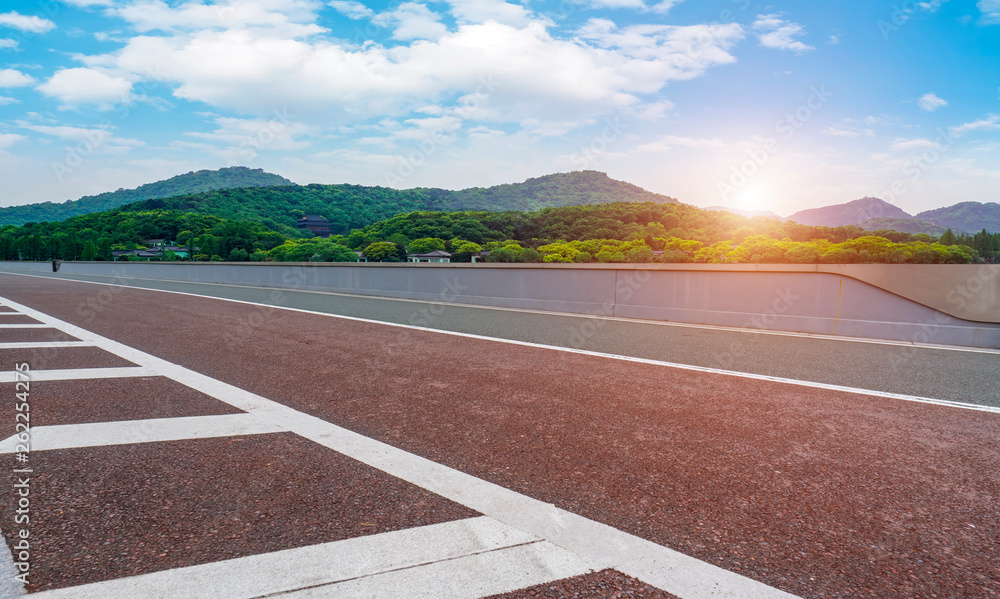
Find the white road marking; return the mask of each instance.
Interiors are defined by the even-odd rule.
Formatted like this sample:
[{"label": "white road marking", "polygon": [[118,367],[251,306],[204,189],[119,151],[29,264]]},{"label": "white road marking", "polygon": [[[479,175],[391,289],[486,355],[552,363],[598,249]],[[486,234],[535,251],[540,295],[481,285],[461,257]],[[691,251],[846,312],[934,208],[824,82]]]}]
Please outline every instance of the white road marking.
[{"label": "white road marking", "polygon": [[[251,414],[231,414],[189,417],[183,417],[31,427],[30,451],[39,451],[124,444],[180,440],[282,432],[286,432],[281,427],[266,422]],[[0,442],[0,454],[15,452],[18,441],[16,434]]]},{"label": "white road marking", "polygon": [[3,300],[9,305],[77,338],[94,343],[98,347],[259,417],[341,453],[574,553],[597,569],[612,568],[685,599],[795,599],[793,595],[598,522],[591,520],[362,435],[231,385],[172,363],[8,300]]},{"label": "white road marking", "polygon": [[475,599],[508,592],[586,573],[590,570],[579,557],[550,543],[540,542],[466,556],[447,561],[440,561],[418,568],[396,570],[326,586],[305,589],[285,594],[283,599],[397,599],[401,597],[408,599]]},{"label": "white road marking", "polygon": [[[285,597],[300,597],[295,591],[311,589],[326,597],[331,589],[373,581],[377,587],[385,583],[383,576],[404,577],[408,586],[398,587],[393,597],[414,597],[410,590],[445,585],[447,577],[457,575],[462,562],[456,560],[491,556],[495,570],[485,576],[494,579],[488,593],[498,593],[589,572],[589,566],[571,554],[487,517],[472,518],[217,562],[31,594],[36,599],[171,599],[248,599],[275,594]],[[525,557],[519,550],[526,547],[535,548],[536,563],[523,564]],[[367,594],[354,594],[349,597],[372,597]],[[522,584],[528,577],[534,575],[529,584]]]},{"label": "white road marking", "polygon": [[82,341],[38,341],[32,342],[8,342],[0,343],[0,349],[20,349],[43,348],[58,348],[81,347],[94,347],[93,344]]},{"label": "white road marking", "polygon": [[[157,372],[141,367],[117,367],[113,368],[94,368],[47,370],[30,371],[28,375],[31,382],[40,381],[115,378],[138,377],[157,376]],[[0,383],[11,382],[18,380],[23,380],[23,374],[17,379],[18,373],[10,372],[0,372]]]},{"label": "white road marking", "polygon": [[48,325],[44,324],[29,323],[22,324],[0,323],[0,329],[26,329],[49,328],[53,328]]},{"label": "white road marking", "polygon": [[[115,277],[104,275],[77,275],[134,281],[146,281],[152,283],[170,283],[277,291],[305,294],[328,295],[389,302],[402,302],[485,310],[516,312],[581,319],[601,320],[659,326],[702,329],[749,334],[816,339],[841,342],[910,347],[921,349],[993,354],[1000,355],[1000,349],[982,348],[856,337],[787,331],[770,330],[754,328],[629,318],[598,314],[587,314],[494,306],[404,298],[397,298],[320,290],[197,282],[166,279],[148,279],[136,277]],[[282,309],[298,310],[274,305],[164,289],[74,279],[69,276],[49,276],[0,270],[3,274],[123,288],[193,296]],[[381,324],[407,326],[385,321],[370,320]],[[335,316],[341,315],[300,310],[306,312]],[[503,338],[490,338],[498,340]]]},{"label": "white road marking", "polygon": [[8,547],[6,542],[0,539],[0,597],[7,599],[12,599],[19,598],[25,595],[26,591],[24,586],[14,577],[21,573],[16,565],[13,556]]}]

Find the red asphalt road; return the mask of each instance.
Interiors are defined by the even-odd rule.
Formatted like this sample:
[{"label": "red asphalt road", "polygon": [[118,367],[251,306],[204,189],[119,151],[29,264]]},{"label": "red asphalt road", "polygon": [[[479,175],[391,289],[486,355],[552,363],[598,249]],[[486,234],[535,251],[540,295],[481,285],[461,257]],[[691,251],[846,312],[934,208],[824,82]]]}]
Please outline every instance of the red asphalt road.
[{"label": "red asphalt road", "polygon": [[1000,597],[1000,528],[995,513],[1000,501],[1000,419],[997,415],[614,360],[174,294],[105,287],[0,274],[0,295],[97,333],[371,437],[804,597]]}]

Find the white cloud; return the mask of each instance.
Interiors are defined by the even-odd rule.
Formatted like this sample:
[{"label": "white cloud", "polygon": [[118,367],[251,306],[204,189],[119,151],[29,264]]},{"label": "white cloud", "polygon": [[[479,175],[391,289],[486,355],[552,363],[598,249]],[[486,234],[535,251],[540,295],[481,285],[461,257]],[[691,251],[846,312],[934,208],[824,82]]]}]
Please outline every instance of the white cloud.
[{"label": "white cloud", "polygon": [[440,16],[428,9],[426,5],[414,2],[403,2],[393,11],[379,14],[372,20],[377,24],[394,28],[393,38],[401,40],[426,39],[437,40],[448,32],[446,26],[440,22]]},{"label": "white cloud", "polygon": [[759,32],[758,37],[761,46],[775,49],[788,50],[798,53],[809,51],[815,48],[793,38],[803,35],[805,31],[804,26],[782,19],[777,13],[767,15],[759,15],[753,24],[753,28]]},{"label": "white cloud", "polygon": [[4,38],[0,38],[0,48],[14,48],[18,46],[18,42],[13,39]]},{"label": "white cloud", "polygon": [[927,93],[918,100],[918,106],[925,111],[932,112],[940,108],[948,105],[948,102],[935,95],[934,93]]},{"label": "white cloud", "polygon": [[623,9],[642,9],[646,7],[645,3],[641,0],[590,0],[589,7],[594,8]]},{"label": "white cloud", "polygon": [[820,132],[825,135],[837,137],[850,137],[873,136],[874,134],[871,130],[867,129],[863,130],[847,129],[834,126],[828,126]]},{"label": "white cloud", "polygon": [[375,14],[373,10],[356,0],[329,0],[328,5],[349,18],[357,20],[371,17]]},{"label": "white cloud", "polygon": [[840,42],[842,35],[838,34],[833,34],[829,36],[829,43],[833,45],[837,45]]},{"label": "white cloud", "polygon": [[905,151],[931,147],[935,147],[937,145],[932,141],[925,138],[918,138],[916,139],[896,139],[890,146],[890,150],[894,152]]},{"label": "white cloud", "polygon": [[59,70],[46,82],[38,86],[38,90],[47,96],[56,98],[62,102],[64,106],[72,106],[84,104],[90,104],[107,109],[116,101],[127,101],[130,97],[132,86],[131,82],[120,77],[111,76],[99,70],[88,68],[71,68]]},{"label": "white cloud", "polygon": [[[590,0],[586,4],[587,7],[595,9],[628,9],[652,12],[660,14],[667,14],[672,7],[684,0],[663,0],[648,7],[643,0]],[[586,2],[586,0],[569,0],[574,3],[581,2]]]},{"label": "white cloud", "polygon": [[462,126],[462,119],[452,115],[423,118],[406,119],[402,125],[396,123],[386,124],[391,131],[390,135],[393,139],[402,140],[421,140],[433,137],[439,140],[444,136],[449,136],[457,132]]},{"label": "white cloud", "polygon": [[156,69],[158,80],[174,85],[174,96],[261,116],[277,107],[284,107],[301,119],[321,120],[328,125],[366,120],[376,115],[404,115],[416,103],[437,104],[457,99],[467,106],[468,118],[518,123],[527,118],[572,120],[642,104],[638,95],[658,92],[670,81],[699,77],[711,66],[736,62],[727,50],[745,34],[737,24],[688,26],[644,25],[619,29],[608,20],[582,29],[577,39],[553,39],[544,24],[534,22],[520,28],[496,22],[461,26],[435,40],[388,48],[375,44],[356,49],[323,40],[279,39],[267,31],[236,30],[222,31],[209,30],[165,36],[139,36],[115,53],[82,59],[91,66],[115,69],[141,77]]},{"label": "white cloud", "polygon": [[20,103],[20,101],[15,98],[4,96],[0,96],[0,106],[4,106],[7,105]]},{"label": "white cloud", "polygon": [[739,144],[734,144],[718,138],[701,138],[669,135],[660,137],[654,141],[642,144],[635,148],[636,152],[645,153],[657,153],[670,151],[679,148],[698,150],[710,150],[716,152],[730,152],[739,150]]},{"label": "white cloud", "polygon": [[102,128],[85,128],[61,125],[57,126],[37,125],[24,122],[17,122],[18,127],[70,142],[90,144],[94,152],[105,154],[120,154],[125,153],[137,147],[142,146],[146,143],[140,140],[120,137],[111,130]]},{"label": "white cloud", "polygon": [[54,22],[35,16],[23,15],[13,10],[12,12],[0,14],[0,26],[4,26],[32,33],[45,33],[57,27]]},{"label": "white cloud", "polygon": [[322,33],[327,30],[313,23],[317,4],[308,0],[225,0],[215,4],[197,4],[192,2],[173,7],[160,0],[139,0],[109,12],[128,22],[140,32],[159,31],[192,31],[212,29],[235,30],[254,28],[265,29],[274,35],[296,38]]},{"label": "white cloud", "polygon": [[101,6],[110,6],[113,4],[113,0],[62,0],[63,2],[80,7]]},{"label": "white cloud", "polygon": [[209,143],[200,147],[212,151],[238,162],[251,160],[266,151],[288,151],[308,148],[311,143],[298,139],[311,133],[306,125],[289,120],[286,115],[279,114],[278,118],[266,119],[246,119],[226,117],[215,117],[214,122],[217,127],[213,132],[188,132],[188,136]]},{"label": "white cloud", "polygon": [[636,113],[638,117],[644,120],[659,120],[665,118],[668,112],[672,111],[675,105],[668,100],[662,100],[646,104],[637,108]]},{"label": "white cloud", "polygon": [[982,14],[980,21],[980,23],[987,24],[1000,24],[1000,0],[980,0],[977,5]]},{"label": "white cloud", "polygon": [[0,69],[0,87],[21,87],[30,85],[35,82],[34,78],[19,71],[14,69]]},{"label": "white cloud", "polygon": [[917,5],[921,10],[928,12],[935,12],[939,9],[941,5],[949,0],[930,0],[923,2],[918,2]]},{"label": "white cloud", "polygon": [[664,14],[668,13],[671,8],[684,0],[661,0],[660,2],[652,6],[651,9],[652,11],[660,14]]},{"label": "white cloud", "polygon": [[950,128],[949,131],[951,135],[957,137],[965,134],[971,131],[982,130],[987,131],[1000,130],[1000,115],[995,114],[991,114],[986,117],[975,121]]},{"label": "white cloud", "polygon": [[481,24],[490,21],[515,27],[524,27],[533,21],[533,13],[521,5],[505,2],[501,0],[447,0],[451,7],[450,12],[461,24]]},{"label": "white cloud", "polygon": [[25,136],[17,134],[8,134],[0,134],[0,149],[6,149],[13,145],[13,144],[27,139]]},{"label": "white cloud", "polygon": [[546,137],[560,137],[581,126],[587,124],[593,124],[588,120],[583,122],[575,121],[541,121],[537,119],[528,119],[521,123],[521,131],[533,136]]}]

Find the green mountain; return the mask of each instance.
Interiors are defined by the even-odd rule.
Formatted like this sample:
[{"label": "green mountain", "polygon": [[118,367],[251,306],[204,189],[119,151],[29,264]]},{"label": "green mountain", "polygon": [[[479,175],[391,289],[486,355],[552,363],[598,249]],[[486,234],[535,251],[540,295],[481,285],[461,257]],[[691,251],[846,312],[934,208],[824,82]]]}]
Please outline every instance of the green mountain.
[{"label": "green mountain", "polygon": [[991,202],[987,203],[974,202],[970,201],[956,204],[952,206],[922,212],[916,215],[919,219],[931,222],[943,228],[949,228],[956,233],[960,232],[973,233],[981,231],[985,228],[988,232],[1000,232],[1000,204]]},{"label": "green mountain", "polygon": [[883,217],[881,218],[874,218],[864,222],[859,226],[868,231],[883,231],[888,230],[906,233],[915,234],[925,233],[934,236],[939,236],[945,232],[946,228],[931,222],[917,218],[895,218]]},{"label": "green mountain", "polygon": [[11,224],[20,225],[30,222],[61,221],[74,216],[110,210],[130,203],[155,198],[162,198],[209,191],[219,189],[270,186],[287,186],[295,184],[280,176],[245,167],[229,167],[217,170],[201,170],[180,175],[161,181],[147,184],[128,190],[124,189],[60,203],[49,202],[0,208],[0,226]]},{"label": "green mountain", "polygon": [[878,198],[866,197],[861,199],[846,203],[799,211],[789,216],[787,220],[813,226],[826,226],[833,227],[851,225],[859,225],[872,219],[881,218],[908,219],[913,217],[899,208]]},{"label": "green mountain", "polygon": [[267,187],[243,189],[222,189],[177,197],[147,200],[122,207],[126,211],[173,210],[210,214],[229,219],[253,221],[290,236],[308,235],[297,229],[295,220],[306,214],[317,214],[329,220],[333,233],[345,234],[399,214],[417,211],[532,211],[550,207],[630,202],[678,203],[675,199],[648,191],[628,183],[611,179],[604,173],[593,171],[578,171],[533,178],[521,183],[454,191],[434,188],[397,189],[344,184]]}]

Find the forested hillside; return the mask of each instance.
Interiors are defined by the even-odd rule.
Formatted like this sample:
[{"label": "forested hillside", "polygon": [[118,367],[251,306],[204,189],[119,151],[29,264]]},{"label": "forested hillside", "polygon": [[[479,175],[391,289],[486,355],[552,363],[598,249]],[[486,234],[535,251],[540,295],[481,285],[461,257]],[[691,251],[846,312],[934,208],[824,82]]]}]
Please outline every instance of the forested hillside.
[{"label": "forested hillside", "polygon": [[213,214],[228,218],[260,222],[291,237],[297,234],[295,220],[306,214],[317,214],[329,220],[333,233],[344,234],[403,213],[414,211],[453,211],[457,210],[530,211],[541,207],[598,204],[613,202],[645,202],[676,203],[673,198],[652,193],[630,184],[610,179],[606,174],[594,171],[582,171],[545,176],[528,180],[522,183],[455,191],[427,188],[400,190],[389,188],[342,184],[297,186],[213,191],[200,194],[146,201],[124,207],[130,211],[143,211],[159,209]]},{"label": "forested hillside", "polygon": [[124,189],[60,203],[49,202],[0,208],[0,226],[9,224],[20,225],[31,222],[60,221],[74,216],[105,211],[127,204],[153,198],[162,198],[226,188],[239,188],[294,185],[291,181],[277,175],[245,167],[232,167],[216,170],[202,170],[181,175],[165,180],[140,186],[134,189]]},{"label": "forested hillside", "polygon": [[916,218],[932,222],[942,227],[958,232],[972,233],[984,229],[990,232],[1000,232],[1000,203],[961,202],[952,206],[919,213]]},{"label": "forested hillside", "polygon": [[793,214],[787,219],[803,224],[817,226],[833,226],[860,225],[866,221],[877,218],[909,219],[913,217],[899,208],[881,199],[872,197],[865,197],[848,203],[803,210]]},{"label": "forested hillside", "polygon": [[165,238],[191,249],[197,260],[354,261],[358,251],[371,260],[401,260],[408,253],[440,249],[452,252],[454,261],[468,261],[483,250],[490,250],[487,262],[667,262],[768,263],[966,263],[978,260],[995,261],[1000,257],[1000,234],[955,235],[948,231],[940,238],[889,231],[868,232],[856,226],[814,227],[762,217],[749,218],[731,213],[708,211],[684,204],[643,202],[560,207],[531,212],[456,211],[450,212],[416,211],[400,215],[324,240],[296,230],[293,238],[261,224],[175,210],[118,210],[76,217],[63,222],[0,227],[0,259],[110,259],[112,250],[142,248],[149,238]]},{"label": "forested hillside", "polygon": [[907,219],[882,217],[883,218],[874,218],[861,223],[861,227],[869,231],[880,230],[892,230],[900,232],[915,234],[924,233],[935,236],[938,236],[944,233],[947,227],[940,226],[934,223],[914,218]]}]

